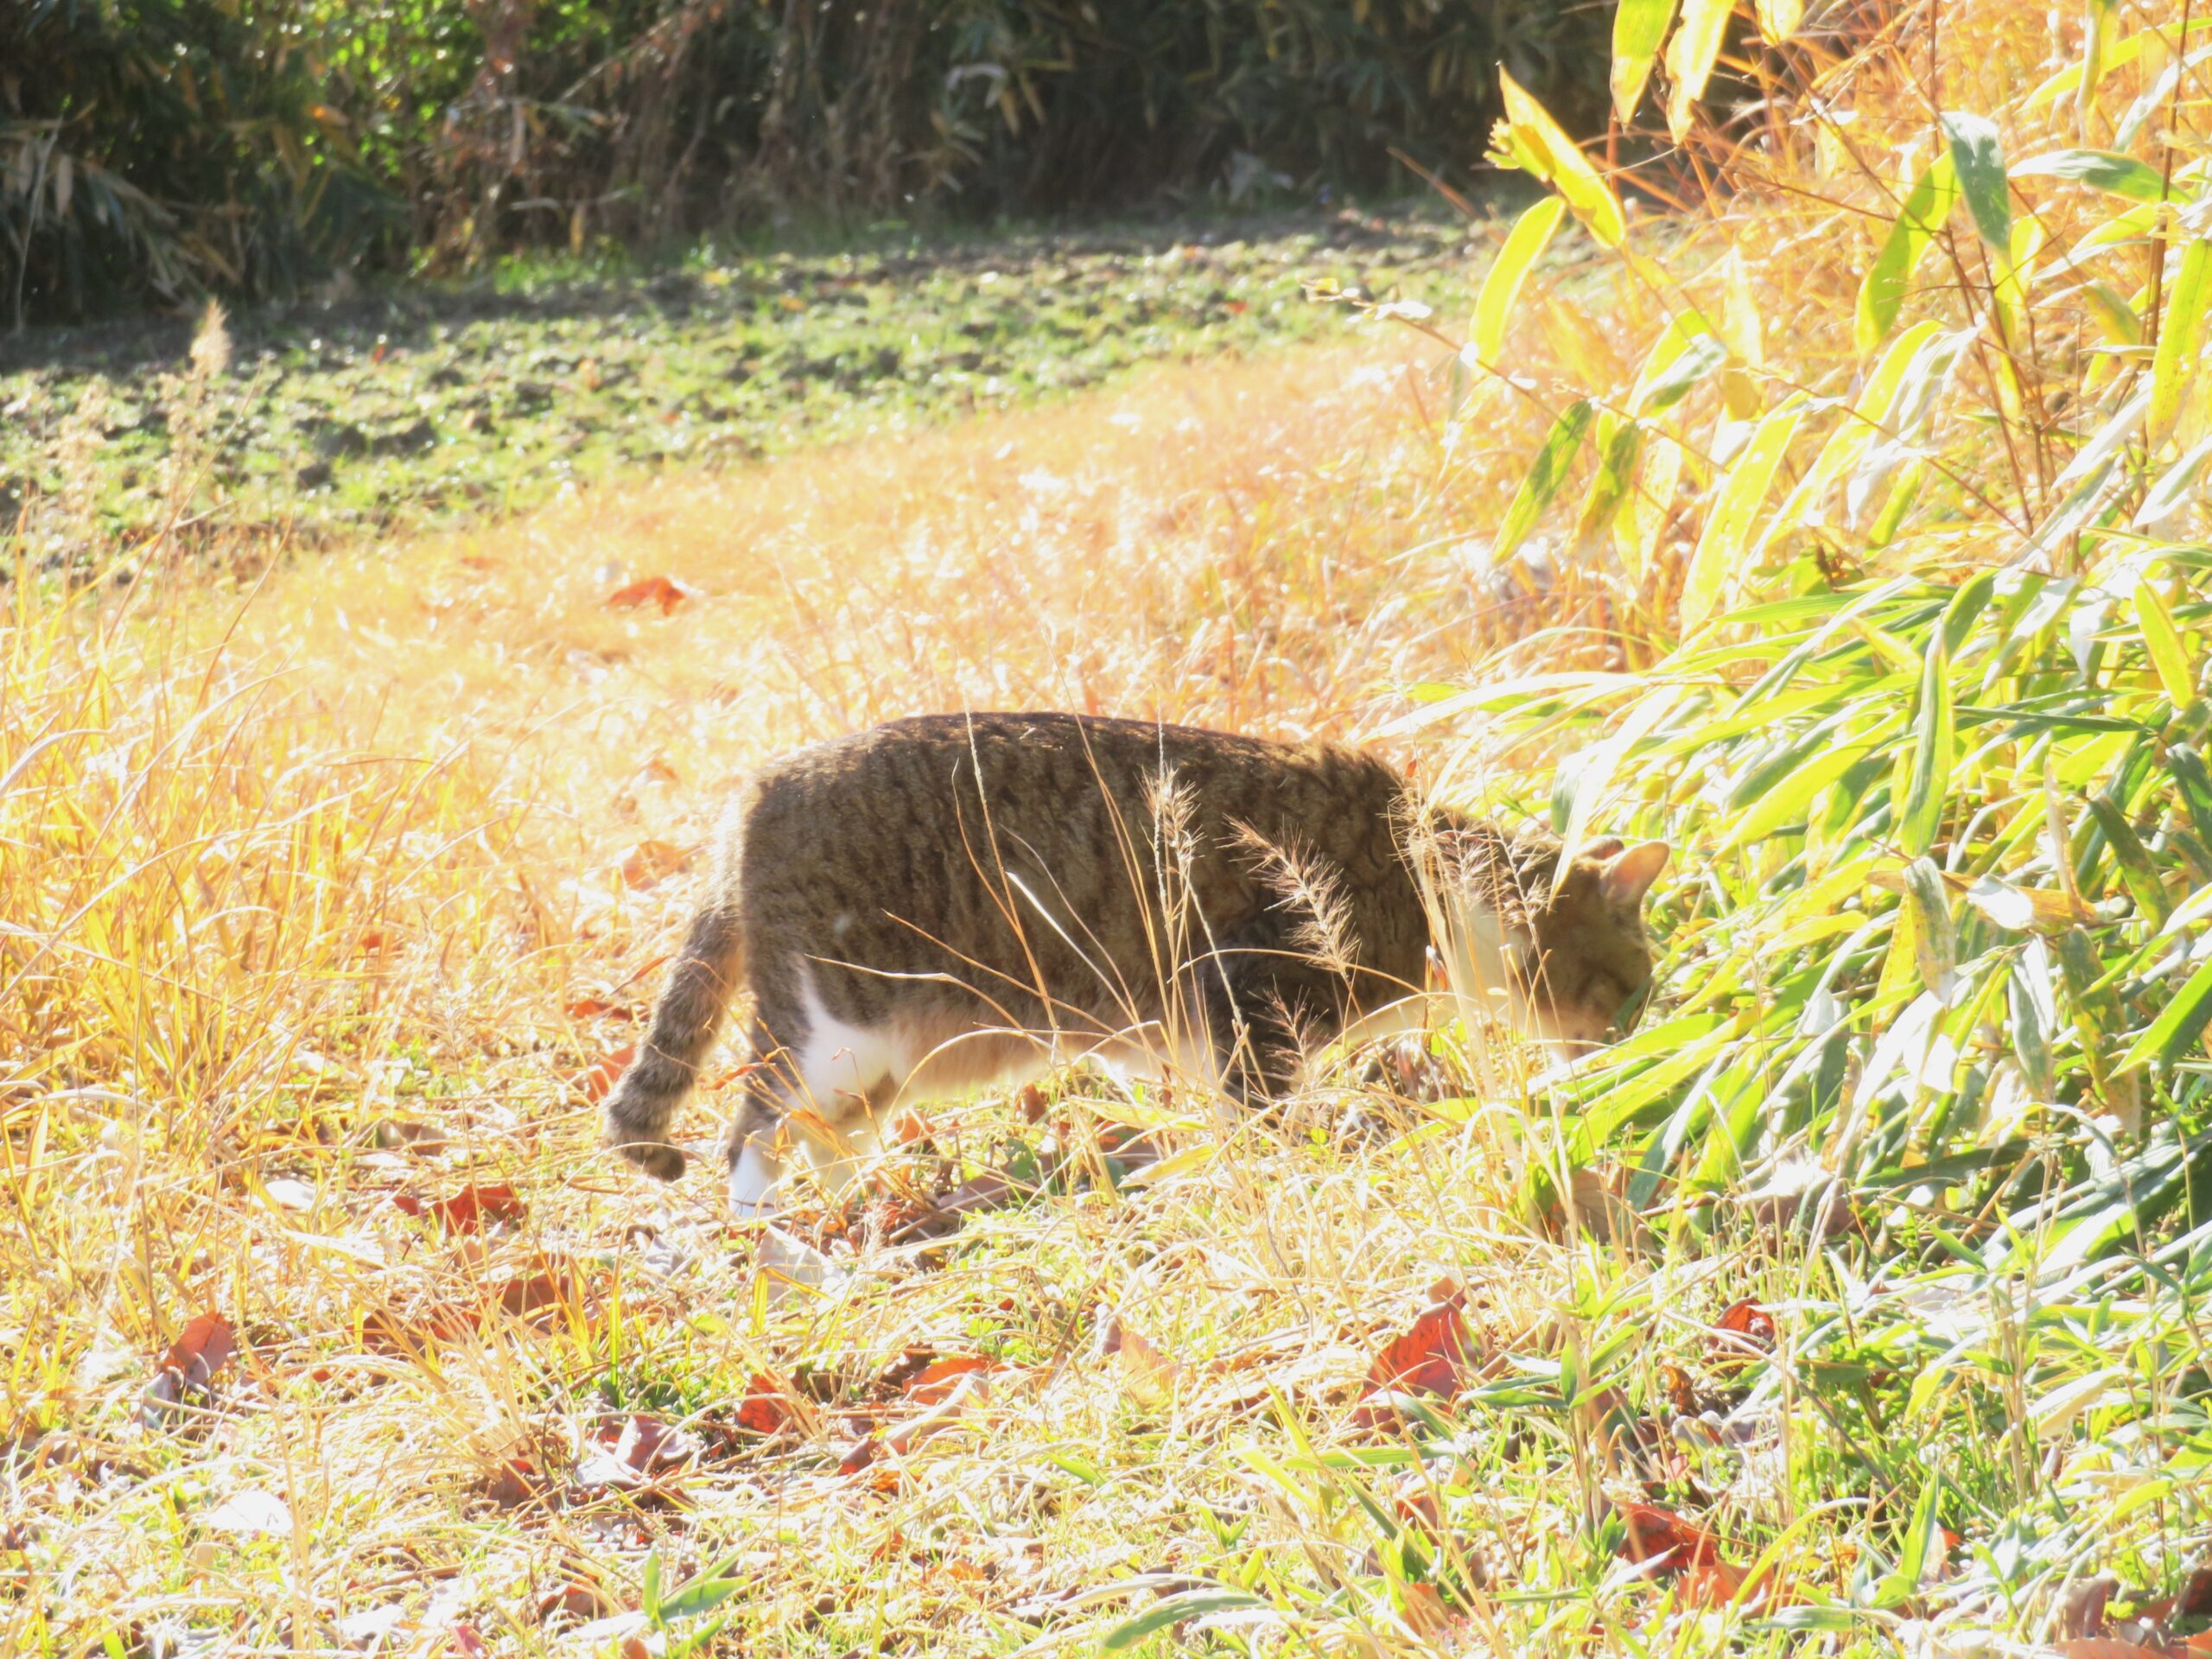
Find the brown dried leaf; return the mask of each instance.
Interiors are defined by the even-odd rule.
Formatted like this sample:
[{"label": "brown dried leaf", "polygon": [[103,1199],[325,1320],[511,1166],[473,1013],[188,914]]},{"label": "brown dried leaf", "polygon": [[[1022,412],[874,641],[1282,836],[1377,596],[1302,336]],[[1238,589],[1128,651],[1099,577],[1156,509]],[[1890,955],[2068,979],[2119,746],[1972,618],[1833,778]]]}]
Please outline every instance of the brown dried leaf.
[{"label": "brown dried leaf", "polygon": [[955,1355],[936,1359],[928,1363],[906,1383],[903,1391],[908,1400],[925,1406],[934,1406],[945,1401],[955,1392],[962,1377],[988,1373],[1004,1369],[997,1363],[978,1355]]},{"label": "brown dried leaf", "polygon": [[139,1419],[149,1427],[159,1427],[188,1395],[206,1395],[214,1378],[235,1351],[235,1332],[229,1319],[219,1314],[207,1312],[190,1320],[164,1356],[155,1376],[145,1389]]},{"label": "brown dried leaf", "polygon": [[467,1184],[452,1196],[426,1203],[417,1196],[407,1193],[394,1194],[393,1205],[410,1216],[434,1220],[451,1232],[475,1232],[486,1222],[518,1223],[526,1217],[526,1207],[508,1182]]},{"label": "brown dried leaf", "polygon": [[622,859],[618,871],[626,887],[634,891],[645,889],[690,866],[695,849],[664,840],[650,839],[639,843]]},{"label": "brown dried leaf", "polygon": [[1185,1376],[1188,1369],[1138,1331],[1124,1323],[1117,1313],[1109,1316],[1101,1332],[1100,1352],[1118,1356],[1124,1382],[1133,1397],[1146,1403],[1159,1403],[1172,1398]]},{"label": "brown dried leaf", "polygon": [[602,1101],[636,1057],[637,1047],[633,1043],[617,1049],[591,1065],[569,1075],[565,1079],[589,1104],[595,1105]]},{"label": "brown dried leaf", "polygon": [[535,1271],[512,1276],[499,1289],[499,1306],[508,1314],[518,1316],[582,1300],[582,1279],[573,1263],[555,1257],[540,1256]]},{"label": "brown dried leaf", "polygon": [[566,1005],[564,1011],[569,1018],[575,1020],[609,1018],[627,1021],[636,1019],[636,1011],[629,1007],[597,995],[588,995],[574,1000]]},{"label": "brown dried leaf", "polygon": [[611,608],[627,609],[657,607],[664,616],[698,596],[700,590],[683,582],[658,574],[626,585],[608,594],[606,602]]},{"label": "brown dried leaf", "polygon": [[597,1586],[581,1582],[573,1582],[540,1595],[537,1605],[537,1615],[541,1624],[558,1622],[580,1624],[612,1615],[616,1610],[613,1602]]},{"label": "brown dried leaf", "polygon": [[1462,1377],[1477,1361],[1464,1316],[1465,1291],[1448,1279],[1432,1287],[1430,1302],[1419,1313],[1408,1331],[1384,1346],[1371,1367],[1363,1395],[1387,1390],[1450,1396],[1457,1392]]}]

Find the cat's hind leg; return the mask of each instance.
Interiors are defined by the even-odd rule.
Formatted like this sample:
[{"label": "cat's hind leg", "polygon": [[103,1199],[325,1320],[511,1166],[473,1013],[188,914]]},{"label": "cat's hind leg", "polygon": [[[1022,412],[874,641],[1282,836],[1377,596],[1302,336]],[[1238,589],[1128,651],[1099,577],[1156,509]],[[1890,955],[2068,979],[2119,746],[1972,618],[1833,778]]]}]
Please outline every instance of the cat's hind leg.
[{"label": "cat's hind leg", "polygon": [[789,1044],[778,1044],[764,1024],[751,1033],[755,1058],[745,1071],[743,1100],[728,1143],[730,1202],[734,1216],[747,1220],[777,1211],[776,1192],[785,1173],[785,1155],[794,1147],[806,1157],[823,1186],[834,1191],[849,1183],[858,1160],[874,1147],[878,1117],[897,1095],[901,1076],[882,1048],[845,1040],[855,1033],[832,1021],[799,1020],[807,1034]]}]

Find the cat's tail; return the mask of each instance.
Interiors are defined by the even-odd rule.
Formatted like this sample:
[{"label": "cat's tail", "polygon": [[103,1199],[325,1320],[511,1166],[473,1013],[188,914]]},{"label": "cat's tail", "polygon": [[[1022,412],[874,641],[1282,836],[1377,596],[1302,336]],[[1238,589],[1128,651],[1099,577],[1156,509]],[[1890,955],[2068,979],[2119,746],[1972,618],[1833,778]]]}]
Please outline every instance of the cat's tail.
[{"label": "cat's tail", "polygon": [[675,967],[654,1008],[647,1034],[635,1058],[607,1096],[604,1106],[606,1142],[648,1173],[664,1181],[677,1179],[686,1166],[683,1154],[666,1140],[667,1127],[690,1090],[744,969],[744,936],[734,895],[718,892],[696,916]]}]

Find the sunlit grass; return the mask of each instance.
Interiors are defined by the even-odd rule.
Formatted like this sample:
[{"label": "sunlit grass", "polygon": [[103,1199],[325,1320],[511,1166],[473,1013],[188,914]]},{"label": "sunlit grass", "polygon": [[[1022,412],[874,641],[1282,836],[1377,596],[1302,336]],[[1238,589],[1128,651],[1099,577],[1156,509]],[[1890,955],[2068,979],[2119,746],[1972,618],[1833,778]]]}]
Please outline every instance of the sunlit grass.
[{"label": "sunlit grass", "polygon": [[[2140,16],[2117,29],[2086,115],[2062,81],[2084,42],[1994,3],[1944,9],[1931,108],[1923,12],[1849,61],[1821,56],[1738,146],[1698,137],[1721,186],[1663,227],[1633,219],[1612,286],[1529,282],[1489,367],[1450,368],[1464,316],[1240,364],[1160,369],[1113,393],[733,473],[609,486],[451,540],[340,550],[242,584],[157,573],[126,598],[13,586],[0,677],[0,1110],[5,1113],[6,1636],[20,1649],[145,1644],[189,1625],[247,1649],[389,1640],[406,1650],[678,1649],[721,1615],[730,1650],[1019,1652],[1129,1643],[1255,1652],[1985,1652],[1995,1643],[2186,1634],[2205,1519],[2203,938],[2212,870],[2201,503],[2202,226],[2017,163],[2086,143],[2201,190],[2202,93]],[[1654,912],[1669,946],[1656,1007],[1635,1038],[1571,1079],[1480,1072],[1440,1033],[1440,1072],[1337,1073],[1294,1116],[1313,1132],[1216,1131],[1191,1092],[1101,1089],[924,1107],[868,1216],[826,1262],[728,1225],[710,1177],[655,1190],[600,1154],[575,1073],[627,1042],[694,889],[681,868],[731,777],[791,745],[915,710],[1034,704],[1375,741],[1448,791],[1571,833],[1663,833],[1682,850]],[[2024,277],[1994,284],[1985,192],[1932,235],[1885,320],[1859,294],[1948,110],[1991,118]],[[1448,1275],[1465,1289],[1473,1351],[1452,1399],[1379,1428],[1356,1407],[1377,1350]],[[884,1236],[917,1193],[995,1168],[1046,1188],[933,1239]],[[683,1425],[702,1456],[641,1489],[607,1486],[599,1432],[638,1412]],[[145,1402],[162,1350],[202,1311],[233,1320],[240,1345],[207,1398]],[[921,1437],[887,1375],[912,1347],[995,1362]],[[1637,1503],[1709,1530],[1719,1564],[1634,1567]],[[474,1184],[512,1217],[473,1232],[410,1214]],[[1164,1162],[1108,1165],[1129,1126],[1163,1131]],[[764,1249],[824,1283],[795,1291],[755,1273]],[[658,576],[679,603],[621,609],[609,595]],[[853,1445],[906,1433],[912,1445],[841,1473]],[[711,1090],[677,1135],[704,1140],[723,1102]],[[2067,467],[2105,431],[2112,465]]]}]

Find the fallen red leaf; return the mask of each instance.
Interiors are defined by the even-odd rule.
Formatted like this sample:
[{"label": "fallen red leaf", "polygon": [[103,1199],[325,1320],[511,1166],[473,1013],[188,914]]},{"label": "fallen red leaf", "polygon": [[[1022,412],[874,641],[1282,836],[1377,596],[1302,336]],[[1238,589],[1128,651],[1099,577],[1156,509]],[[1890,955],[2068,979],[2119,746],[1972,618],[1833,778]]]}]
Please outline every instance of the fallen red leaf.
[{"label": "fallen red leaf", "polygon": [[499,1304],[506,1313],[517,1316],[578,1299],[578,1281],[572,1268],[562,1262],[549,1262],[535,1273],[512,1277],[499,1289]]},{"label": "fallen red leaf", "polygon": [[608,595],[606,601],[611,607],[625,609],[656,606],[664,616],[698,595],[699,590],[683,582],[658,574],[626,585]]},{"label": "fallen red leaf", "polygon": [[2201,1567],[2190,1573],[2174,1601],[2173,1612],[2179,1617],[2199,1617],[2212,1615],[2212,1567]]},{"label": "fallen red leaf", "polygon": [[567,1004],[564,1011],[570,1019],[580,1020],[605,1017],[626,1020],[635,1020],[635,1011],[630,1007],[593,995],[577,999]]},{"label": "fallen red leaf", "polygon": [[466,1659],[489,1659],[489,1649],[481,1636],[472,1624],[464,1622],[456,1624],[450,1633],[453,1648]]},{"label": "fallen red leaf", "polygon": [[583,1097],[588,1103],[596,1105],[604,1098],[636,1057],[636,1045],[626,1045],[606,1056],[593,1065],[570,1075],[566,1079]]},{"label": "fallen red leaf", "polygon": [[524,1218],[527,1208],[508,1183],[499,1182],[467,1185],[452,1196],[427,1203],[414,1194],[397,1193],[392,1201],[395,1206],[410,1216],[434,1219],[452,1232],[478,1231],[486,1221],[517,1223]]},{"label": "fallen red leaf", "polygon": [[1465,1291],[1447,1280],[1432,1288],[1430,1303],[1421,1310],[1407,1332],[1384,1346],[1370,1368],[1363,1396],[1383,1391],[1425,1393],[1448,1397],[1457,1392],[1463,1376],[1475,1361],[1471,1341],[1465,1320]]},{"label": "fallen red leaf", "polygon": [[187,1386],[204,1390],[235,1351],[235,1333],[231,1321],[218,1313],[206,1313],[190,1320],[161,1362],[163,1371],[177,1371]]},{"label": "fallen red leaf", "polygon": [[765,1436],[778,1434],[792,1423],[795,1415],[775,1381],[764,1374],[755,1374],[749,1381],[747,1392],[737,1411],[737,1425],[748,1432]]},{"label": "fallen red leaf", "polygon": [[906,1384],[904,1392],[907,1399],[925,1406],[940,1403],[951,1394],[962,1376],[990,1372],[1001,1369],[995,1362],[976,1354],[938,1358],[927,1364]]},{"label": "fallen red leaf", "polygon": [[584,1489],[634,1490],[657,1484],[664,1478],[660,1471],[689,1463],[702,1449],[698,1440],[656,1417],[639,1414],[604,1421],[594,1432],[594,1448],[579,1464],[574,1478]]},{"label": "fallen red leaf", "polygon": [[164,1356],[144,1392],[138,1416],[149,1427],[158,1427],[188,1394],[204,1395],[235,1350],[235,1333],[229,1319],[210,1312],[190,1320]]},{"label": "fallen red leaf", "polygon": [[692,858],[691,849],[664,840],[651,839],[639,842],[622,859],[618,870],[626,886],[632,890],[644,890],[687,867]]},{"label": "fallen red leaf", "polygon": [[531,1502],[543,1494],[548,1485],[543,1474],[530,1458],[515,1458],[505,1460],[485,1484],[485,1495],[502,1508],[518,1508]]},{"label": "fallen red leaf", "polygon": [[1707,1340],[1709,1351],[1716,1362],[1727,1361],[1739,1365],[1748,1360],[1752,1350],[1772,1351],[1778,1336],[1773,1318],[1752,1299],[1743,1299],[1731,1305],[1715,1324]]},{"label": "fallen red leaf", "polygon": [[615,1611],[613,1605],[598,1587],[576,1581],[540,1595],[537,1610],[541,1624],[557,1619],[583,1623],[609,1615]]},{"label": "fallen red leaf", "polygon": [[[1643,1565],[1653,1573],[1680,1574],[1679,1596],[1685,1605],[1719,1608],[1736,1600],[1744,1592],[1746,1581],[1744,1571],[1721,1558],[1717,1540],[1708,1529],[1662,1506],[1625,1503],[1616,1505],[1628,1529],[1620,1551],[1623,1558]],[[1755,1600],[1764,1593],[1756,1585],[1751,1592]]]},{"label": "fallen red leaf", "polygon": [[1713,1609],[1724,1608],[1737,1600],[1744,1588],[1745,1576],[1741,1569],[1715,1557],[1694,1561],[1684,1573],[1679,1586],[1679,1599],[1683,1605]]}]

